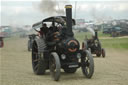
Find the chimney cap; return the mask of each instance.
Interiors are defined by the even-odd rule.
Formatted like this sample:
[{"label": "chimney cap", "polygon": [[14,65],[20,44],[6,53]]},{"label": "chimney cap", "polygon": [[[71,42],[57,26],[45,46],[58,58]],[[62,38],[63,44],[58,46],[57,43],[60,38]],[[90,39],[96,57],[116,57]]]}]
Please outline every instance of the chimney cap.
[{"label": "chimney cap", "polygon": [[72,5],[66,5],[65,8],[72,8]]}]

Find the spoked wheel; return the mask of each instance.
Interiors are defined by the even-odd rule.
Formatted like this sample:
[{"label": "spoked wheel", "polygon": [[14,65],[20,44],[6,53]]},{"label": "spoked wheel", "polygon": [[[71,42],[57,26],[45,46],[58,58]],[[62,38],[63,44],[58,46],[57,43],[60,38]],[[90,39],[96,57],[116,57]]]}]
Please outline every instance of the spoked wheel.
[{"label": "spoked wheel", "polygon": [[78,70],[75,68],[71,68],[69,69],[65,69],[63,70],[67,73],[74,73]]},{"label": "spoked wheel", "polygon": [[60,77],[61,72],[60,71],[61,67],[59,57],[57,53],[56,52],[52,52],[50,57],[49,64],[50,72],[53,79],[53,80],[58,81]]},{"label": "spoked wheel", "polygon": [[34,73],[38,75],[41,75],[45,73],[46,66],[45,63],[46,63],[43,58],[42,59],[43,54],[39,53],[40,45],[37,45],[37,43],[35,41],[32,46],[32,65]]},{"label": "spoked wheel", "polygon": [[104,58],[106,55],[105,49],[103,47],[102,49],[102,57]]},{"label": "spoked wheel", "polygon": [[85,76],[85,77],[90,78],[91,78],[94,72],[94,63],[93,58],[90,52],[86,50],[85,53],[86,53],[84,58],[83,56],[81,59],[82,69],[82,71]]}]

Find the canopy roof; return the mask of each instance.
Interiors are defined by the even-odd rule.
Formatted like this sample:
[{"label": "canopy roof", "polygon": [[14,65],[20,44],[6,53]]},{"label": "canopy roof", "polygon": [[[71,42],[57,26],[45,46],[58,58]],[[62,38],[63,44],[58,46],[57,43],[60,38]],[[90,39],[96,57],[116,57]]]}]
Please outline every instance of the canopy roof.
[{"label": "canopy roof", "polygon": [[[66,25],[66,16],[52,16],[54,17],[49,17],[44,19],[41,21],[34,24],[33,25],[32,27],[35,29],[35,28],[39,28],[43,26],[41,25],[45,22],[55,22],[61,24],[63,27],[65,23]],[[73,18],[72,21],[73,25],[75,25],[75,20]]]}]

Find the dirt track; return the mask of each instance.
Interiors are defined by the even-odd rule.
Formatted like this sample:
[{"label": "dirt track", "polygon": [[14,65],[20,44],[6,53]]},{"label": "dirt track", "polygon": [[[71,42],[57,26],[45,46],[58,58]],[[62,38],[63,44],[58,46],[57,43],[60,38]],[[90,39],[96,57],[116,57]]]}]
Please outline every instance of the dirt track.
[{"label": "dirt track", "polygon": [[9,40],[5,41],[5,47],[1,49],[0,47],[0,75],[1,73],[0,81],[0,85],[128,85],[128,50],[126,51],[117,50],[111,49],[107,49],[107,57],[105,58],[94,58],[95,64],[95,70],[92,79],[90,79],[84,78],[83,73],[82,75],[81,69],[77,69],[79,70],[74,74],[67,74],[62,71],[62,74],[59,82],[56,82],[52,80],[50,74],[49,76],[49,71],[46,72],[46,75],[44,75],[38,76],[33,73],[31,63],[31,52],[28,52],[27,49],[27,39],[17,39],[13,40]]}]

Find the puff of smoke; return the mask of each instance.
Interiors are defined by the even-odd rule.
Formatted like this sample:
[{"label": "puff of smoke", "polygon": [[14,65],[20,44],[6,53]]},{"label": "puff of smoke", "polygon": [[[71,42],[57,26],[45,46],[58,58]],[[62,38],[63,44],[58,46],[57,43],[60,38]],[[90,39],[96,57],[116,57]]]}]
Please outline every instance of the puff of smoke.
[{"label": "puff of smoke", "polygon": [[94,36],[95,36],[95,32],[94,32],[93,28],[87,27],[87,30],[91,32],[93,35]]},{"label": "puff of smoke", "polygon": [[59,4],[61,2],[54,0],[42,0],[39,5],[39,8],[42,13],[46,13],[51,15],[52,13],[52,15],[57,14],[64,14],[64,10],[60,9]]},{"label": "puff of smoke", "polygon": [[88,26],[90,25],[82,24],[84,25],[76,25],[72,27],[75,29],[86,29],[93,34],[94,37],[95,35],[95,33],[92,27]]}]

